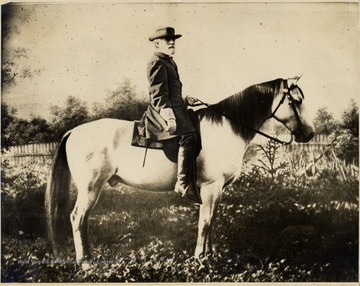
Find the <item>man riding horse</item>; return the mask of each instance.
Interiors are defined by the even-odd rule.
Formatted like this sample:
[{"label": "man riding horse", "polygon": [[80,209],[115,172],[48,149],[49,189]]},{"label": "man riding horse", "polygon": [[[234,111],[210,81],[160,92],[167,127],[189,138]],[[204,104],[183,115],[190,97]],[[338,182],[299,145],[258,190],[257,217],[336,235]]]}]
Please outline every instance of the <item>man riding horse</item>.
[{"label": "man riding horse", "polygon": [[182,86],[177,67],[172,57],[175,53],[175,40],[183,36],[175,33],[174,28],[170,27],[162,27],[157,29],[155,33],[148,39],[154,43],[155,51],[153,56],[148,64],[147,73],[149,84],[150,105],[145,113],[146,137],[152,140],[165,140],[180,136],[179,144],[178,163],[177,182],[175,186],[175,192],[179,193],[185,198],[197,204],[201,204],[201,200],[196,183],[195,149],[198,141],[196,130],[189,116],[185,102],[182,96]]}]

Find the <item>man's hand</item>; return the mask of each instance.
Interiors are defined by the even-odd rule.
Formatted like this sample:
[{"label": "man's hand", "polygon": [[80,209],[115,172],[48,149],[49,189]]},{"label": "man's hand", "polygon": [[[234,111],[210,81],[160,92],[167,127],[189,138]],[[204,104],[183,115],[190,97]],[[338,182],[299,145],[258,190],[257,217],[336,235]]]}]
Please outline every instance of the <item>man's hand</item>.
[{"label": "man's hand", "polygon": [[169,129],[165,130],[171,134],[173,134],[176,130],[176,123],[175,119],[171,118],[173,119],[169,119],[167,122],[168,128]]},{"label": "man's hand", "polygon": [[199,103],[199,100],[195,98],[188,96],[187,95],[186,100],[187,104],[191,106],[197,104],[195,103]]}]

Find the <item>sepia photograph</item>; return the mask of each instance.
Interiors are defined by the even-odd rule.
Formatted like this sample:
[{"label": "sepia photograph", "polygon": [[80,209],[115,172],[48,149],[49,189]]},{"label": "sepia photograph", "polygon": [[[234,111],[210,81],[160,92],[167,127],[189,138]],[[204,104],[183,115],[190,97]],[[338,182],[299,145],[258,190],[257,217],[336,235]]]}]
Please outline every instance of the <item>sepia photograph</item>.
[{"label": "sepia photograph", "polygon": [[359,278],[359,46],[359,5],[356,1],[340,2],[237,1],[221,2],[168,1],[118,2],[88,2],[76,1],[34,2],[2,2],[1,25],[1,282],[66,283],[148,282],[157,283],[241,283],[256,282],[345,283],[358,286]]}]

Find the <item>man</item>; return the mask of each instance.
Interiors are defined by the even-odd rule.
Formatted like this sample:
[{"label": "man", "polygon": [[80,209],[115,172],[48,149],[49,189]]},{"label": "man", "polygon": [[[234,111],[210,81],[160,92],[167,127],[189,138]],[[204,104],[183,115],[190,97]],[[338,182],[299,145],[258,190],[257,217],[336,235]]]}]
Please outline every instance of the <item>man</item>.
[{"label": "man", "polygon": [[197,135],[193,124],[190,118],[184,101],[182,98],[182,86],[176,65],[172,58],[175,53],[175,40],[183,36],[175,33],[174,28],[170,27],[161,27],[156,30],[155,34],[149,37],[149,40],[154,43],[155,48],[155,52],[148,65],[147,74],[149,85],[150,104],[146,113],[148,138],[156,140],[164,140],[180,136],[179,147],[177,181],[175,188],[175,192],[181,193],[183,197],[197,204],[201,204],[201,200],[198,189],[196,185],[195,171],[195,150],[197,143]]}]

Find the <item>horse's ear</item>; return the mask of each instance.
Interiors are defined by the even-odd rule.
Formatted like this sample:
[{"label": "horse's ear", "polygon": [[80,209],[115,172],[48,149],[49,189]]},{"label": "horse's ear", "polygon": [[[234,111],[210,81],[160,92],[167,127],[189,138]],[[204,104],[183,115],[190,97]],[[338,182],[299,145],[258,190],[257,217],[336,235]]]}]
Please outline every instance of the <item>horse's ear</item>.
[{"label": "horse's ear", "polygon": [[303,74],[304,73],[300,74],[299,75],[295,77],[296,81],[296,84],[298,82],[303,75]]},{"label": "horse's ear", "polygon": [[300,74],[292,78],[289,78],[288,81],[288,85],[289,87],[294,86],[296,86],[298,81],[299,81],[303,74]]}]

